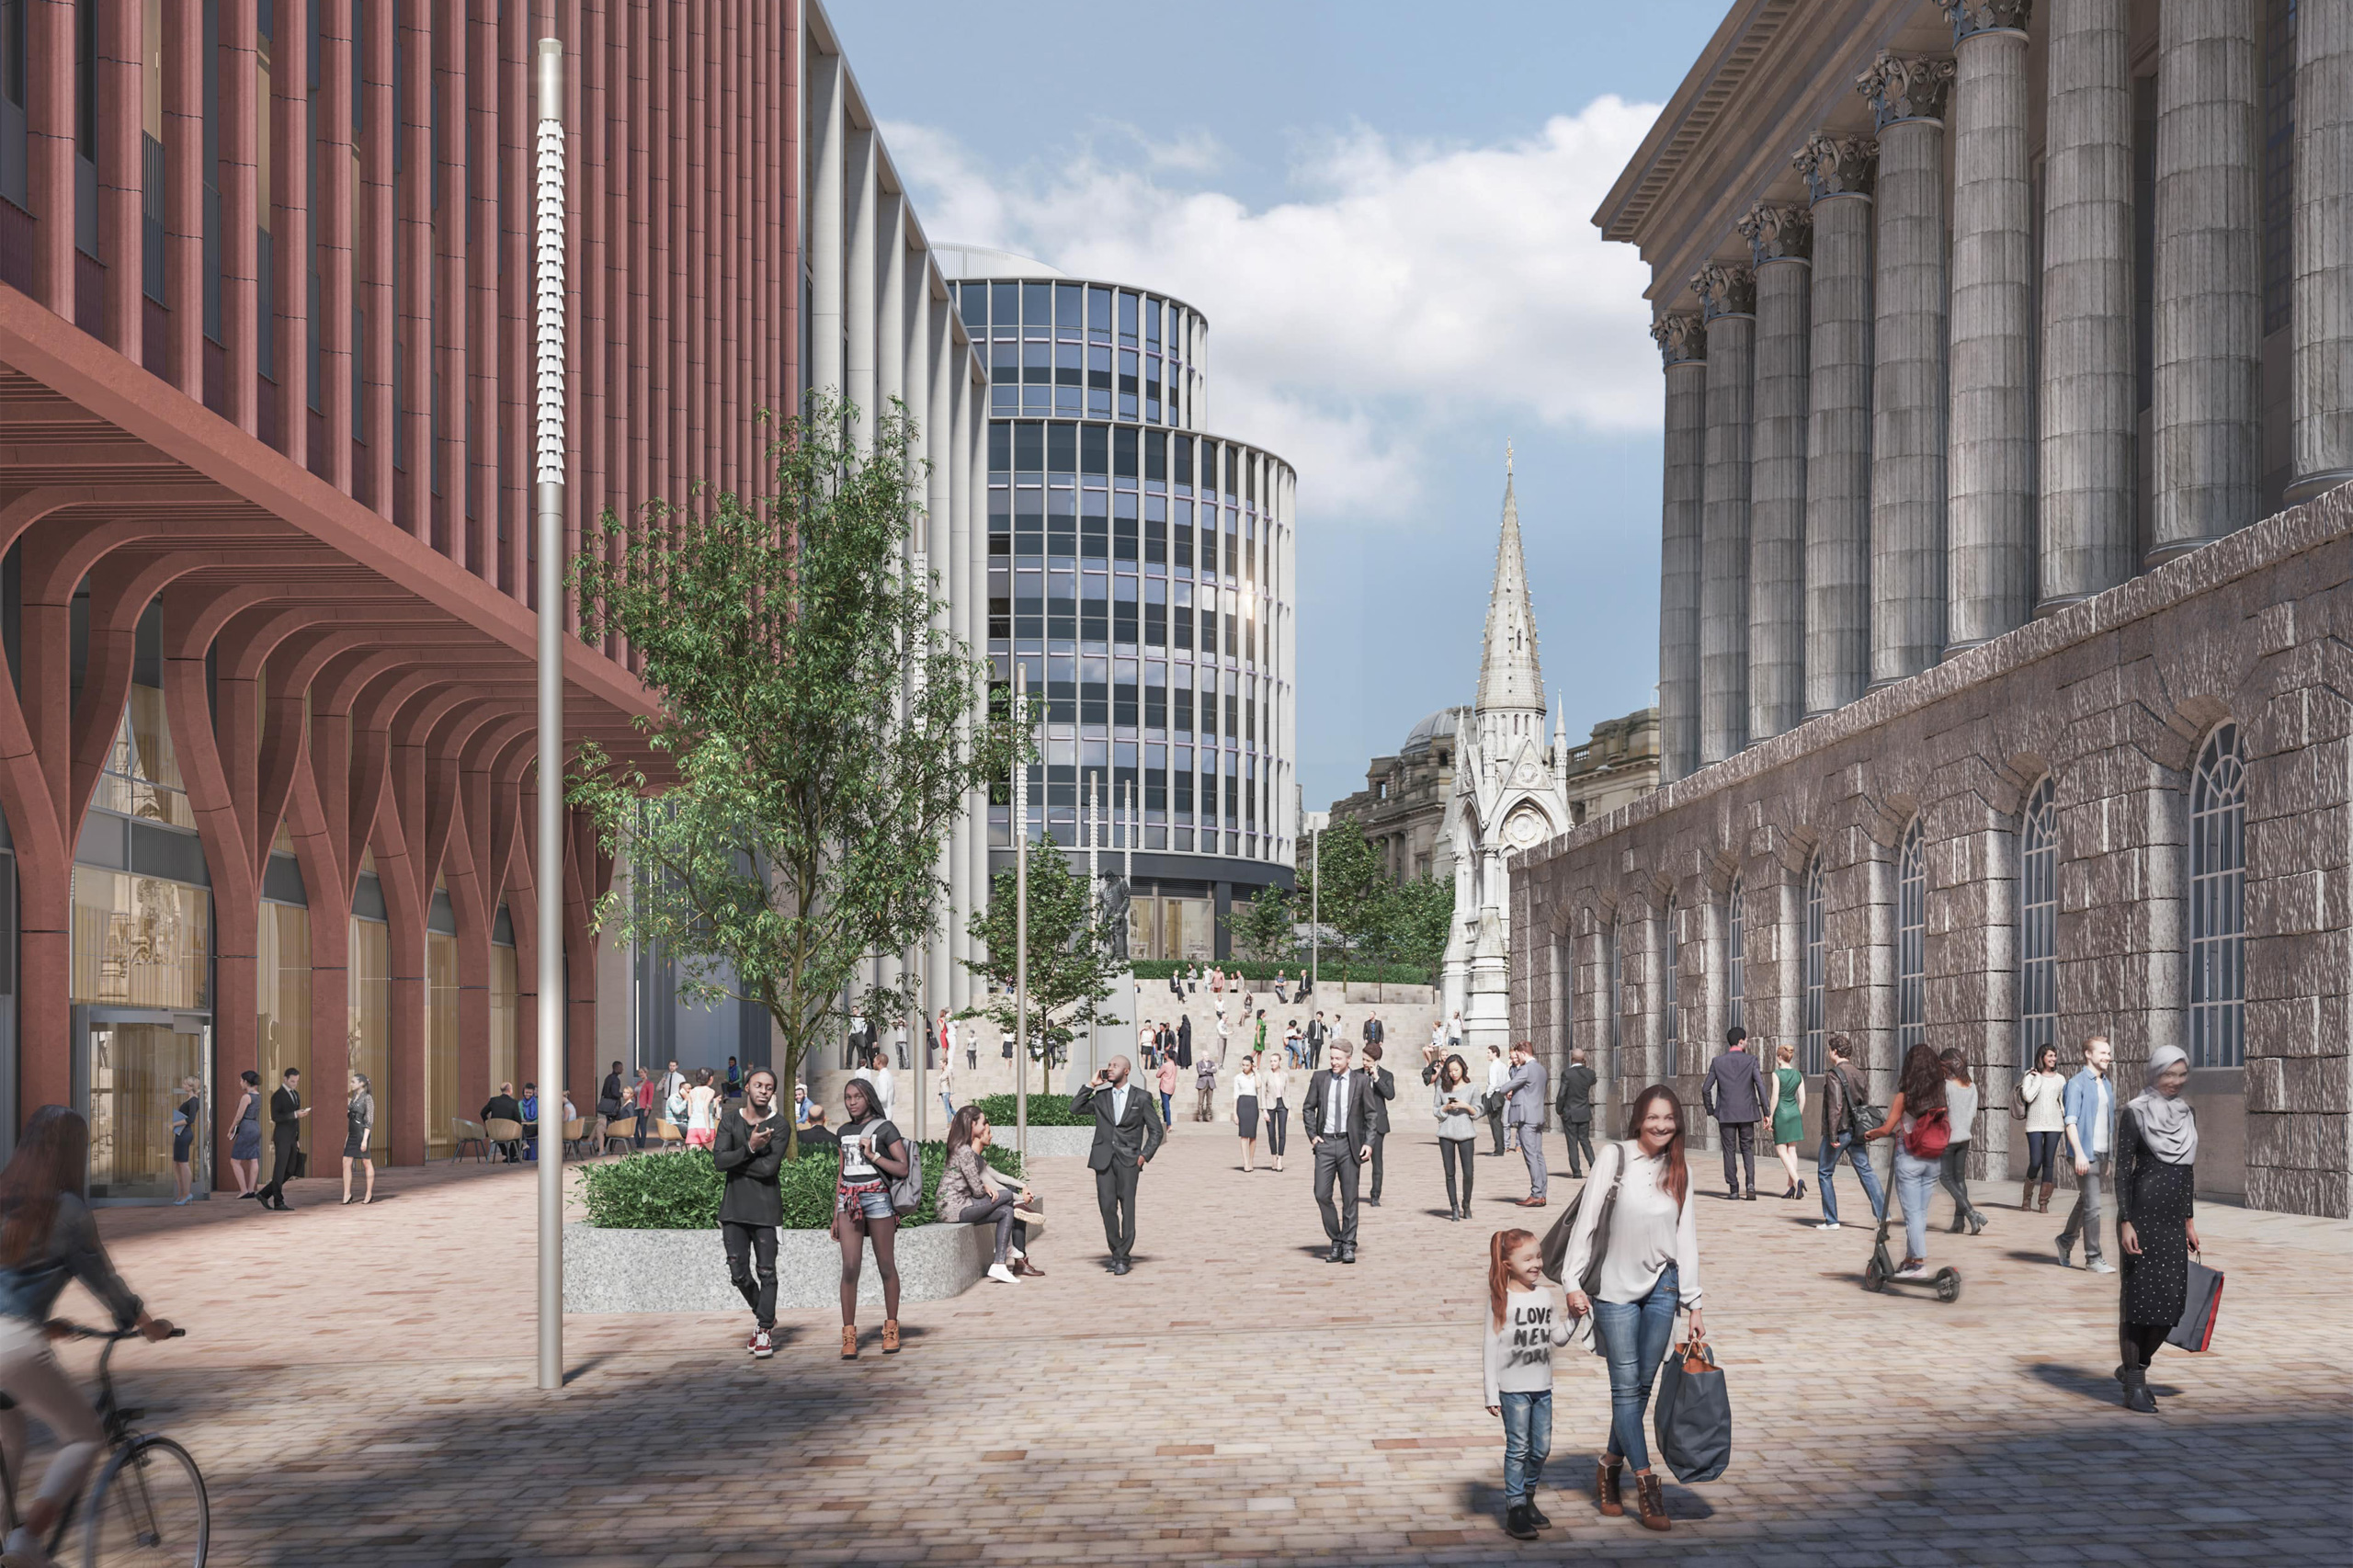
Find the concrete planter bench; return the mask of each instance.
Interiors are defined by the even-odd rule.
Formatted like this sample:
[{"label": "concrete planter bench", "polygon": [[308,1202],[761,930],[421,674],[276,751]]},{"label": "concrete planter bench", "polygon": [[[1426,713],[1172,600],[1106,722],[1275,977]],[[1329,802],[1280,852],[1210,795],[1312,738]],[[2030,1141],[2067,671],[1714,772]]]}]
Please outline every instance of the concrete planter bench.
[{"label": "concrete planter bench", "polygon": [[[731,1282],[720,1231],[608,1230],[577,1223],[565,1226],[563,1261],[564,1311],[574,1313],[740,1312],[747,1309]],[[985,1226],[934,1223],[899,1232],[895,1250],[904,1302],[953,1298],[983,1278],[992,1257],[994,1230]],[[779,1311],[815,1310],[837,1305],[841,1249],[827,1230],[779,1230],[778,1254]],[[860,1304],[881,1305],[881,1290],[870,1243],[858,1289]]]},{"label": "concrete planter bench", "polygon": [[[1091,1124],[1075,1127],[1030,1127],[1026,1141],[1029,1159],[1069,1157],[1085,1158],[1091,1150],[1096,1128]],[[1010,1122],[992,1129],[994,1142],[1009,1149],[1016,1146],[1016,1133]]]}]

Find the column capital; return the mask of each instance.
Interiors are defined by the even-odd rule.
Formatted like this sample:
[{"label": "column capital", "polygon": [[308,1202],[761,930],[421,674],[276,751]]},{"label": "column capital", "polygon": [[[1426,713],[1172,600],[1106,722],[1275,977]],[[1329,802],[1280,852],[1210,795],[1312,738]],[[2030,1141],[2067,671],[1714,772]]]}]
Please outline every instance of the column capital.
[{"label": "column capital", "polygon": [[1706,353],[1706,335],[1704,324],[1699,316],[1679,313],[1664,316],[1654,322],[1649,332],[1661,350],[1663,368],[1671,369],[1681,364],[1704,362]]},{"label": "column capital", "polygon": [[1756,301],[1756,286],[1753,269],[1745,266],[1711,262],[1691,278],[1690,287],[1701,301],[1703,322],[1711,322],[1721,317],[1754,315]]},{"label": "column capital", "polygon": [[1847,196],[1870,198],[1874,188],[1878,151],[1876,142],[1867,137],[1816,134],[1792,155],[1792,166],[1806,179],[1810,201],[1817,203],[1834,197]]},{"label": "column capital", "polygon": [[1809,210],[1804,206],[1759,203],[1740,220],[1736,229],[1750,242],[1752,267],[1761,267],[1768,262],[1790,259],[1807,261],[1811,259],[1812,221]]},{"label": "column capital", "polygon": [[1956,71],[1955,62],[1949,57],[1902,56],[1882,50],[1870,66],[1857,78],[1857,91],[1871,104],[1877,128],[1882,131],[1893,124],[1912,120],[1942,121]]},{"label": "column capital", "polygon": [[1939,0],[1939,5],[1953,29],[1955,46],[1980,35],[2004,33],[2025,36],[2032,8],[2032,0]]}]

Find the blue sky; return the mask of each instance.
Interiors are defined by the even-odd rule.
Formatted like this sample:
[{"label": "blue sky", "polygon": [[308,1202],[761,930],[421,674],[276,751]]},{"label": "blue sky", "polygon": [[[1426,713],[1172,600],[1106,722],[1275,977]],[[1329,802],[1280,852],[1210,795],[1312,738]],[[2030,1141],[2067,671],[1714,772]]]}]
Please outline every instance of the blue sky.
[{"label": "blue sky", "polygon": [[1565,699],[1572,734],[1654,700],[1660,390],[1633,251],[1602,244],[1587,220],[1633,146],[1725,13],[1725,0],[1598,0],[1410,6],[1381,0],[1200,0],[1181,9],[1058,0],[1004,0],[984,8],[937,0],[845,0],[830,12],[933,238],[1003,244],[1076,271],[1169,290],[1210,316],[1210,426],[1274,449],[1299,469],[1300,777],[1309,810],[1359,787],[1370,757],[1392,751],[1421,714],[1472,698],[1500,506],[1504,441],[1516,444],[1519,506],[1548,686]]}]

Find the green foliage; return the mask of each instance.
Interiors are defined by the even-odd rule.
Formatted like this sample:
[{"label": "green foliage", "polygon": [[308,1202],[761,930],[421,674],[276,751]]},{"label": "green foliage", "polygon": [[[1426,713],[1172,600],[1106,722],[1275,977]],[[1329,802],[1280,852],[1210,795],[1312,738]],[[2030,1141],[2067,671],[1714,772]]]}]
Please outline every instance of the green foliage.
[{"label": "green foliage", "polygon": [[[586,1164],[576,1167],[589,1224],[605,1229],[693,1230],[716,1228],[724,1183],[707,1150],[636,1153],[617,1161]],[[836,1150],[815,1149],[785,1162],[779,1174],[783,1229],[829,1230],[840,1160]],[[932,1222],[938,1183],[947,1160],[944,1142],[919,1144],[925,1177],[925,1200],[913,1213],[901,1217],[902,1229]],[[1021,1164],[1012,1148],[993,1146],[983,1153],[986,1164],[1003,1175],[1018,1176]]]},{"label": "green foliage", "polygon": [[1396,885],[1390,901],[1387,922],[1392,932],[1392,949],[1404,967],[1433,974],[1442,962],[1454,915],[1454,891],[1450,881],[1442,882],[1432,877],[1419,877]]},{"label": "green foliage", "polygon": [[[1097,1006],[1112,994],[1109,981],[1125,967],[1111,956],[1108,931],[1086,875],[1072,869],[1064,855],[1049,845],[1029,854],[1028,879],[1028,994],[1030,1060],[1040,1064],[1042,1097],[1050,1092],[1049,1047],[1065,1055],[1077,1033],[1089,1024],[1119,1021]],[[1016,874],[1007,871],[995,877],[987,905],[972,913],[969,928],[983,957],[965,960],[968,970],[990,982],[991,991],[961,1017],[989,1016],[1007,1039],[1017,1038],[1015,983],[1017,965]]]},{"label": "green foliage", "polygon": [[1321,962],[1322,972],[1347,981],[1393,981],[1402,969],[1415,983],[1429,983],[1443,959],[1453,913],[1453,885],[1426,876],[1400,882],[1390,878],[1381,855],[1353,819],[1340,819],[1324,831],[1297,871],[1303,889],[1320,875],[1320,892],[1315,899],[1324,928],[1336,940]]},{"label": "green foliage", "polygon": [[790,1084],[814,1046],[837,1036],[853,1006],[878,1018],[902,1015],[911,1003],[903,990],[860,989],[870,955],[903,951],[931,937],[944,890],[938,875],[938,849],[971,794],[1011,767],[1011,734],[975,717],[985,665],[939,629],[947,619],[930,582],[904,571],[904,540],[923,508],[926,465],[913,460],[915,427],[895,401],[863,453],[843,436],[844,408],[821,396],[771,446],[772,479],[767,495],[697,493],[688,506],[652,500],[628,519],[608,512],[589,530],[570,574],[585,641],[626,637],[662,709],[638,724],[657,760],[644,770],[584,745],[569,796],[595,824],[603,852],[625,858],[632,875],[598,903],[599,929],[675,956],[684,997],[708,1004],[736,996],[765,1008],[782,1040],[779,1079]]},{"label": "green foliage", "polygon": [[[1094,1126],[1096,1119],[1091,1108],[1084,1114],[1073,1113],[1071,1096],[1053,1094],[1032,1096],[1028,1104],[1028,1122],[1032,1127]],[[1009,1142],[1011,1130],[1016,1126],[1017,1109],[1014,1094],[1001,1094],[983,1096],[972,1102],[998,1132],[998,1136]]]},{"label": "green foliage", "polygon": [[1296,926],[1303,912],[1296,907],[1292,895],[1279,886],[1269,883],[1229,916],[1229,930],[1234,944],[1252,959],[1267,966],[1286,966],[1298,956],[1299,945]]}]

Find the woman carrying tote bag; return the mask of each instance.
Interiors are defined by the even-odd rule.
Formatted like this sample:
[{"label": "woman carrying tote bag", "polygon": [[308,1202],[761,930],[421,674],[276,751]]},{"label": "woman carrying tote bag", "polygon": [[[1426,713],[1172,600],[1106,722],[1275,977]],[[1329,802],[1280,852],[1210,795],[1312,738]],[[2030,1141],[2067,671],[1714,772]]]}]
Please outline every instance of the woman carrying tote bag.
[{"label": "woman carrying tote bag", "polygon": [[2115,1186],[2120,1263],[2122,1364],[2117,1369],[2126,1409],[2154,1415],[2158,1407],[2145,1382],[2150,1361],[2184,1313],[2190,1252],[2200,1250],[2194,1221],[2195,1163],[2199,1132],[2193,1108],[2181,1094],[2190,1073],[2186,1055],[2177,1046],[2161,1045],[2151,1051],[2144,1091],[2124,1106],[2116,1124]]}]

